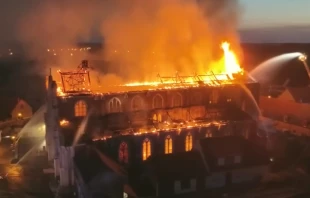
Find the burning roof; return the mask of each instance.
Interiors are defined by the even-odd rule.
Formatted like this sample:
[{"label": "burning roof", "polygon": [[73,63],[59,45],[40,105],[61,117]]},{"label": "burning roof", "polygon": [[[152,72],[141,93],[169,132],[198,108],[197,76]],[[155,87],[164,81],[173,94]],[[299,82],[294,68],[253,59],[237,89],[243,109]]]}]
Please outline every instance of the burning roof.
[{"label": "burning roof", "polygon": [[[208,68],[208,72],[204,74],[182,75],[177,73],[173,76],[163,76],[157,75],[158,81],[133,82],[125,83],[121,85],[102,85],[106,87],[105,88],[109,87],[111,89],[108,91],[102,91],[100,90],[96,93],[113,92],[121,92],[143,90],[165,89],[182,88],[201,86],[203,85],[208,86],[219,86],[225,84],[235,84],[235,80],[244,80],[244,70],[240,66],[239,62],[234,52],[230,48],[230,44],[227,42],[223,42],[221,46],[223,52],[223,56],[222,61],[217,65],[211,67],[213,68]],[[64,96],[68,94],[95,93],[97,88],[90,85],[90,80],[87,61],[83,61],[80,67],[79,66],[77,71],[65,72],[58,71],[61,75],[62,83],[61,81],[62,86],[58,83],[58,96]],[[213,70],[222,70],[219,72],[214,74]]]}]

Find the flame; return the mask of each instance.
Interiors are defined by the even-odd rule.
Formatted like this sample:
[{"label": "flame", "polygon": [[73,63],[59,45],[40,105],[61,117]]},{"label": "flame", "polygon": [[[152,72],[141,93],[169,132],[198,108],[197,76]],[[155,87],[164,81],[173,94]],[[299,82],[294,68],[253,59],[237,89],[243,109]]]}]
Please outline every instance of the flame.
[{"label": "flame", "polygon": [[60,121],[60,126],[68,126],[69,125],[69,121],[64,119]]},{"label": "flame", "polygon": [[63,92],[61,87],[57,87],[57,96],[65,96],[65,93]]},{"label": "flame", "polygon": [[176,88],[176,86],[171,86],[171,84],[179,84],[177,88],[196,85],[198,81],[202,81],[206,84],[213,85],[220,85],[215,81],[221,81],[221,83],[225,83],[225,81],[229,81],[234,79],[234,74],[242,74],[243,76],[243,70],[240,66],[239,62],[234,52],[230,49],[230,44],[226,41],[221,44],[221,47],[223,51],[223,61],[218,63],[219,64],[225,64],[223,65],[216,65],[215,67],[219,66],[219,68],[224,68],[223,72],[219,74],[213,74],[212,70],[211,68],[210,74],[206,75],[202,75],[199,79],[195,78],[195,76],[187,77],[182,77],[182,86],[177,80],[173,79],[162,82],[134,82],[125,84],[125,86],[162,86],[162,88],[166,88],[167,89],[172,88]]},{"label": "flame", "polygon": [[[178,73],[172,77],[159,77],[160,79],[156,81],[136,82],[132,82],[120,85],[112,85],[114,92],[123,92],[117,89],[124,86],[126,90],[122,91],[136,91],[136,89],[142,90],[163,89],[168,89],[183,88],[199,86],[200,82],[201,83],[213,86],[218,86],[224,84],[231,84],[234,79],[234,74],[239,74],[243,75],[243,70],[240,66],[239,62],[236,55],[230,48],[230,43],[225,41],[220,46],[223,51],[223,57],[209,68],[206,68],[207,73],[202,75],[182,76],[178,75]],[[57,90],[57,95],[60,96],[66,96],[66,95],[60,86]],[[218,70],[218,68],[222,68],[220,73],[215,74],[213,72],[213,70]],[[58,83],[57,82],[58,86],[62,83]]]},{"label": "flame", "polygon": [[230,44],[227,42],[223,42],[221,46],[224,52],[224,57],[225,73],[228,74],[231,79],[233,79],[233,74],[239,73],[243,73],[243,71],[239,64],[236,56],[233,51],[230,50]]}]

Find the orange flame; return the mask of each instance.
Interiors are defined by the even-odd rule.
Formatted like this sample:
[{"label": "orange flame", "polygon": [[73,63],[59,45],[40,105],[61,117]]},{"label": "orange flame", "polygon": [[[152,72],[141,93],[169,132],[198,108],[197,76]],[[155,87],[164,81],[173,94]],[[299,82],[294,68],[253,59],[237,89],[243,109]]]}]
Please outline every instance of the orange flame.
[{"label": "orange flame", "polygon": [[227,42],[223,42],[221,46],[224,52],[224,59],[225,69],[225,73],[228,74],[231,79],[233,79],[233,74],[239,73],[243,73],[243,71],[239,64],[239,63],[236,56],[233,51],[230,50],[230,44]]},{"label": "orange flame", "polygon": [[[217,61],[216,64],[211,64],[210,68],[206,68],[208,73],[202,75],[184,76],[180,76],[179,80],[177,75],[174,77],[167,79],[166,77],[164,81],[161,79],[157,81],[133,82],[121,85],[112,85],[114,91],[119,91],[117,87],[125,86],[126,90],[139,89],[139,90],[144,89],[156,89],[160,88],[162,89],[183,88],[197,86],[199,86],[198,82],[203,82],[204,84],[208,84],[214,86],[224,84],[230,84],[234,78],[234,74],[239,74],[243,75],[243,70],[240,66],[239,62],[236,55],[230,48],[230,44],[226,41],[221,44],[221,48],[223,51],[223,56],[220,61]],[[64,96],[66,95],[60,86],[59,88],[58,86],[57,93],[58,96]],[[213,71],[218,69],[221,68],[219,73],[214,74]],[[61,82],[56,84],[61,85]]]},{"label": "orange flame", "polygon": [[[223,56],[223,60],[222,62],[215,65],[215,67],[219,66],[223,66],[219,68],[224,68],[224,72],[223,70],[220,74],[214,74],[212,73],[212,69],[210,70],[212,74],[203,76],[200,80],[207,84],[213,84],[215,80],[217,81],[219,80],[224,82],[230,80],[234,79],[233,74],[243,74],[243,69],[240,67],[239,62],[235,54],[230,48],[230,44],[227,42],[223,42],[221,45],[221,49],[222,47],[224,53]],[[174,80],[167,80],[169,81],[161,82],[134,82],[125,84],[125,86],[157,86],[164,85],[163,89],[164,88],[173,88],[167,84],[173,84],[177,82]],[[198,84],[197,83],[197,79],[191,78],[193,77],[189,77],[185,79],[183,79],[183,85],[179,85],[183,87],[184,87],[184,83],[190,86]],[[217,65],[219,64],[225,64],[223,65]]]}]

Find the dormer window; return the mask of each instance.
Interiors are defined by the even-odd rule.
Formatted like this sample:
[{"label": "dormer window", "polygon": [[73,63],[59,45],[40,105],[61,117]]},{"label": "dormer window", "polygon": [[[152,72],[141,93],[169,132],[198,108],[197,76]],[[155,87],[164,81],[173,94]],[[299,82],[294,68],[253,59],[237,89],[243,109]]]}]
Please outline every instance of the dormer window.
[{"label": "dormer window", "polygon": [[234,163],[238,164],[241,163],[241,156],[234,156]]},{"label": "dormer window", "polygon": [[224,166],[225,162],[225,158],[218,158],[218,165],[220,166]]}]

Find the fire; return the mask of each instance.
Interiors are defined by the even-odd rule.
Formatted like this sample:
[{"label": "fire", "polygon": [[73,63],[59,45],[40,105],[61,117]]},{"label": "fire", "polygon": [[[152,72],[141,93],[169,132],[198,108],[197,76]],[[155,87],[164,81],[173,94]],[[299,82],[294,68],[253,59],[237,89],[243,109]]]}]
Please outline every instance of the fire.
[{"label": "fire", "polygon": [[[211,69],[207,75],[197,75],[189,76],[185,77],[179,76],[179,81],[177,76],[173,79],[168,80],[163,82],[164,81],[150,82],[138,82],[128,83],[124,85],[127,86],[163,86],[163,88],[173,88],[169,85],[174,84],[183,84],[177,87],[181,86],[183,87],[187,85],[191,86],[196,85],[198,81],[206,83],[204,84],[216,85],[217,81],[223,81],[220,83],[224,83],[226,81],[233,80],[234,78],[233,74],[243,74],[243,69],[240,67],[239,62],[235,54],[230,48],[230,44],[228,42],[224,42],[220,45],[223,51],[223,60],[222,62],[224,70],[221,74],[214,74]],[[172,87],[175,88],[175,86]]]},{"label": "fire", "polygon": [[[214,64],[210,64],[213,66],[210,68],[206,68],[206,73],[201,75],[196,74],[192,75],[183,76],[176,73],[176,75],[171,77],[162,77],[158,75],[158,81],[137,82],[133,82],[125,84],[119,85],[109,85],[114,89],[110,91],[126,91],[138,89],[146,89],[150,90],[155,89],[164,89],[185,88],[199,86],[201,83],[212,86],[218,86],[224,84],[231,84],[235,77],[235,74],[243,75],[243,70],[240,66],[238,59],[234,52],[230,48],[230,43],[224,41],[220,46],[223,51],[223,57]],[[60,85],[57,89],[57,96],[66,96],[66,94]],[[221,68],[220,73],[214,73],[212,69],[217,70]],[[125,90],[119,89],[120,87],[124,87]],[[61,82],[56,84],[61,85]]]},{"label": "fire", "polygon": [[223,42],[221,46],[224,52],[224,59],[225,69],[225,73],[228,74],[231,79],[233,79],[233,74],[239,73],[243,73],[243,71],[239,64],[236,56],[233,51],[230,50],[230,44],[227,42]]},{"label": "fire", "polygon": [[[60,96],[65,96],[65,93],[63,92],[61,87],[57,87],[57,95]],[[60,84],[60,83],[59,82],[59,84]]]}]

